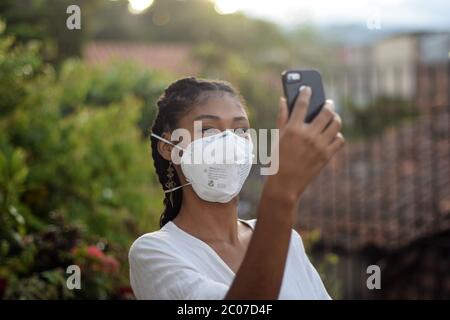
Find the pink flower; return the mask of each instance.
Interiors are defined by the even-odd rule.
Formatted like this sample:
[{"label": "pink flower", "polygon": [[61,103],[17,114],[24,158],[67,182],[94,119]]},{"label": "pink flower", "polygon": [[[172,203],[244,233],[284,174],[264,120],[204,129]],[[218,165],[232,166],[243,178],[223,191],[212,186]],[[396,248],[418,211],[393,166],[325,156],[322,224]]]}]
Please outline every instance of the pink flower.
[{"label": "pink flower", "polygon": [[101,260],[102,259],[105,257],[104,253],[98,248],[95,246],[92,245],[87,248],[87,254],[88,256],[97,258]]}]

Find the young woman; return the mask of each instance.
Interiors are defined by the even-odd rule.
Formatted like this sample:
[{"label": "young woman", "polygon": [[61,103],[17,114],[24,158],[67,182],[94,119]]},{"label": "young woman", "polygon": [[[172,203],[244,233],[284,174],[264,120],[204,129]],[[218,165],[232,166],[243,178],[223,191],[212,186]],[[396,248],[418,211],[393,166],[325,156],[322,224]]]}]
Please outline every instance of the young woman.
[{"label": "young woman", "polygon": [[[204,173],[216,169],[185,164],[174,164],[172,149],[176,148],[198,152],[196,141],[171,141],[171,134],[177,129],[185,129],[194,137],[196,133],[200,140],[219,136],[239,148],[249,146],[244,133],[250,126],[243,101],[238,93],[226,82],[205,80],[190,77],[179,80],[170,85],[158,101],[158,113],[153,125],[151,142],[154,165],[160,181],[166,191],[164,202],[165,208],[160,221],[161,229],[141,236],[132,245],[129,254],[131,284],[137,299],[330,299],[328,294],[317,272],[306,255],[300,235],[293,229],[298,201],[303,191],[326,163],[344,144],[339,116],[333,111],[333,103],[329,100],[316,118],[310,124],[304,121],[312,89],[303,86],[289,119],[286,101],[281,97],[278,121],[280,132],[279,147],[279,168],[277,174],[268,176],[265,182],[257,212],[257,219],[248,221],[238,219],[238,193],[248,173],[246,166],[232,165],[222,173],[224,190],[215,189],[206,184]],[[237,128],[241,134],[208,134],[212,129],[223,133]],[[194,132],[195,120],[202,120],[202,133]]]}]

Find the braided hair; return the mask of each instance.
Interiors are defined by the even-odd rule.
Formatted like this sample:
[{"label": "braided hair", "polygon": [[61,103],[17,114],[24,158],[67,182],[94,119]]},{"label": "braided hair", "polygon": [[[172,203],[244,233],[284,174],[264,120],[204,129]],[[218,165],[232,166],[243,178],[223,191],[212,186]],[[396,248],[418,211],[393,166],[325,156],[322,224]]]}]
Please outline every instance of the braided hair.
[{"label": "braided hair", "polygon": [[[243,100],[239,94],[229,83],[222,81],[200,79],[193,77],[187,77],[176,81],[169,85],[157,101],[157,114],[150,131],[162,137],[163,133],[172,131],[177,128],[180,118],[186,114],[194,105],[202,102],[202,99],[207,99],[210,93],[228,94],[238,99],[243,104]],[[168,222],[172,220],[176,217],[180,210],[182,202],[182,190],[178,189],[172,192],[173,205],[170,201],[170,194],[166,192],[163,202],[164,206],[164,210],[160,218],[160,228]],[[158,140],[151,136],[151,142],[152,156],[157,175],[163,188],[168,181],[167,172],[170,162],[162,157],[158,150]],[[178,187],[181,181],[175,171],[173,180]]]}]

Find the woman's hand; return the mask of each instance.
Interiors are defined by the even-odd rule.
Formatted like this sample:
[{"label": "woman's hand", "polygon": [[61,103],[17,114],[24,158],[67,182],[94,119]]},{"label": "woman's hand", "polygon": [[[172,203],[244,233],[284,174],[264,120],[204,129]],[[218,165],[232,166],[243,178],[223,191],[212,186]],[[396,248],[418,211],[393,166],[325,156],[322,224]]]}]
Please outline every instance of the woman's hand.
[{"label": "woman's hand", "polygon": [[341,119],[338,114],[334,112],[334,106],[332,101],[328,100],[318,115],[309,123],[304,122],[312,92],[309,87],[302,87],[299,95],[297,99],[290,118],[288,118],[288,108],[285,98],[280,98],[280,108],[278,120],[278,127],[280,130],[280,137],[278,146],[279,156],[279,160],[278,173],[269,177],[267,183],[271,186],[270,190],[283,199],[296,202],[306,187],[319,173],[322,168],[328,161],[344,144],[344,138],[340,132],[342,125]]}]

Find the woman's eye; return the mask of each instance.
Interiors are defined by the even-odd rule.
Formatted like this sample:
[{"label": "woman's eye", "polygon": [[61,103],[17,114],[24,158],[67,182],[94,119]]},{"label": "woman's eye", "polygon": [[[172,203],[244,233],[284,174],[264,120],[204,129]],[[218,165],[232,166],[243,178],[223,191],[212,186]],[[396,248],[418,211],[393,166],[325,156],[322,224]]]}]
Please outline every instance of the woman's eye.
[{"label": "woman's eye", "polygon": [[220,132],[218,129],[214,128],[203,128],[202,131],[202,135],[205,136],[210,136],[216,134]]},{"label": "woman's eye", "polygon": [[248,132],[249,128],[245,128],[247,127],[243,128],[239,128],[235,129],[234,133],[237,135],[244,136],[246,136],[247,132]]}]

